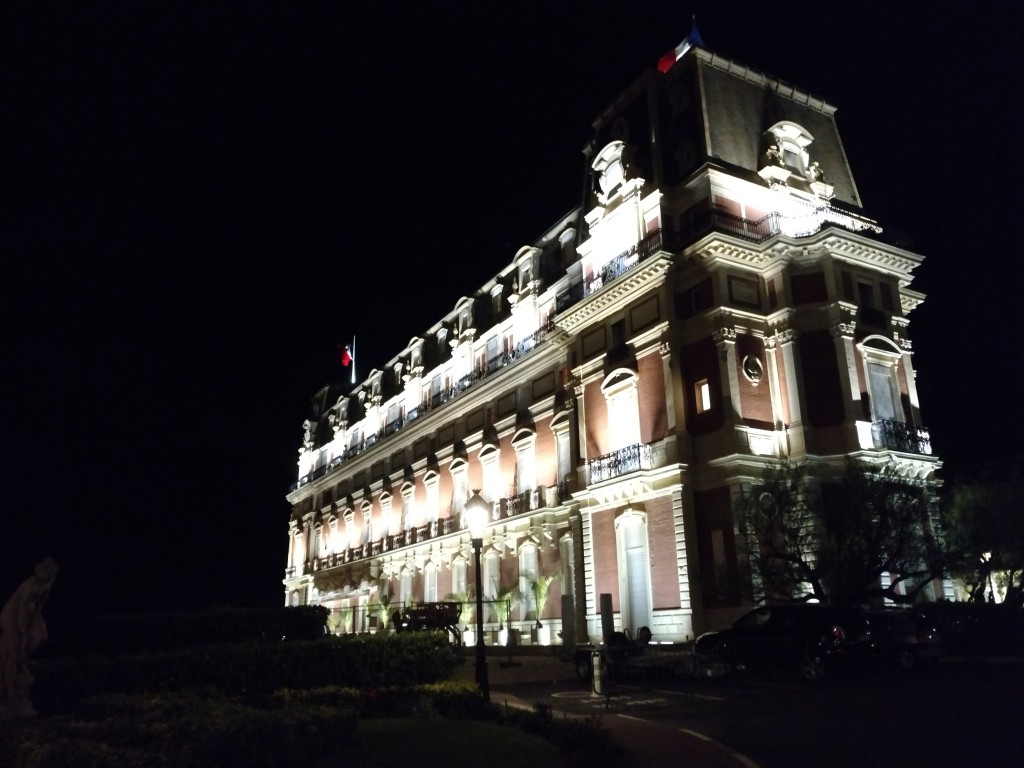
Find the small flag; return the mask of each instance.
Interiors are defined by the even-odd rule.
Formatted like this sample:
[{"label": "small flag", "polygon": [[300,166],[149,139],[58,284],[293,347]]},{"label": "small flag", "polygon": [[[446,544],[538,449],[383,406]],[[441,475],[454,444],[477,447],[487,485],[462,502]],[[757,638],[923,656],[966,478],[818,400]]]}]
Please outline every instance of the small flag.
[{"label": "small flag", "polygon": [[349,346],[347,345],[339,345],[339,349],[340,351],[339,355],[341,364],[346,367],[351,363],[352,359]]},{"label": "small flag", "polygon": [[673,49],[669,51],[660,58],[657,65],[658,70],[664,74],[690,50],[693,46],[704,47],[704,44],[694,19],[690,32],[684,40]]}]

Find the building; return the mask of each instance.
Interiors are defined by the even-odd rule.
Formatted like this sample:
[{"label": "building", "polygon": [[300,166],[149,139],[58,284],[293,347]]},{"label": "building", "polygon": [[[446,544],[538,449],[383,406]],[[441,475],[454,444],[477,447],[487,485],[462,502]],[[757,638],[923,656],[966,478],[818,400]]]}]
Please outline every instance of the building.
[{"label": "building", "polygon": [[[837,128],[832,104],[709,51],[697,44],[640,78],[594,121],[594,138],[584,150],[589,181],[579,205],[517,254],[509,265],[348,392],[327,386],[318,394],[304,432],[296,482],[286,497],[293,508],[284,588],[287,603],[329,606],[338,631],[375,631],[398,605],[468,597],[473,572],[470,538],[461,518],[464,505],[476,488],[493,509],[482,558],[487,642],[498,642],[510,625],[526,643],[601,636],[601,595],[609,595],[616,628],[635,633],[647,626],[657,640],[686,640],[737,615],[757,592],[737,588],[744,570],[732,502],[753,486],[765,464],[789,457],[807,460],[820,480],[840,472],[849,457],[885,461],[903,476],[928,484],[939,466],[921,422],[907,318],[924,297],[909,286],[923,257],[887,242],[881,226],[866,215]],[[550,587],[538,607],[535,583]]]}]

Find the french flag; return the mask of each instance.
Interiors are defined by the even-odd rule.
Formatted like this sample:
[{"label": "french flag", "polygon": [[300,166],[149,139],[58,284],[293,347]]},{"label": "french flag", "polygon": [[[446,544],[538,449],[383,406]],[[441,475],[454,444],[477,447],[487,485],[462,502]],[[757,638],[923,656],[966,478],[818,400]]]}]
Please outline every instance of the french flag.
[{"label": "french flag", "polygon": [[690,32],[686,38],[677,46],[669,51],[660,58],[657,65],[658,70],[663,74],[668,72],[674,64],[678,61],[693,47],[705,47],[694,19]]}]

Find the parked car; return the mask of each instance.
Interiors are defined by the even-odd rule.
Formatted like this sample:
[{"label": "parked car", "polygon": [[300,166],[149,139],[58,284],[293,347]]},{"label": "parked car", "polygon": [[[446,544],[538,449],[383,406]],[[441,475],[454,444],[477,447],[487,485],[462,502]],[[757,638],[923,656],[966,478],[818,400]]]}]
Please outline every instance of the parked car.
[{"label": "parked car", "polygon": [[915,610],[893,609],[867,611],[865,615],[871,627],[872,648],[879,659],[908,671],[931,665],[937,662],[943,652],[942,638],[936,626],[922,614]]},{"label": "parked car", "polygon": [[870,648],[870,627],[861,611],[853,607],[815,603],[794,603],[763,606],[750,611],[735,621],[731,627],[701,635],[694,645],[697,667],[710,673],[740,670],[797,669],[808,680],[817,681],[831,669],[866,655]]}]

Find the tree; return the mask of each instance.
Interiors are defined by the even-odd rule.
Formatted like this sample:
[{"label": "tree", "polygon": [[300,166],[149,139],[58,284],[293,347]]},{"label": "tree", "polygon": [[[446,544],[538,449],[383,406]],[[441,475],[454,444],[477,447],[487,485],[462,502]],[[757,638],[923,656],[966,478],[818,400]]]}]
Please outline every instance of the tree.
[{"label": "tree", "polygon": [[975,482],[956,485],[946,499],[942,511],[942,523],[953,561],[952,574],[966,585],[970,600],[983,601],[987,592],[1003,591],[1006,604],[1024,608],[1024,516],[1020,512],[1020,500],[1024,491],[1024,482],[1018,476],[1006,480],[991,482]]},{"label": "tree", "polygon": [[806,465],[788,462],[768,466],[763,471],[760,484],[740,500],[738,509],[741,525],[740,551],[745,554],[750,567],[754,591],[762,594],[765,599],[795,599],[800,596],[811,596],[824,599],[825,593],[815,566],[815,551],[818,538],[815,519],[807,497]]},{"label": "tree", "polygon": [[[930,521],[927,488],[900,478],[888,469],[853,461],[838,482],[823,483],[817,496],[807,477],[807,465],[788,461],[766,467],[759,484],[738,503],[741,543],[749,564],[752,586],[765,600],[791,600],[810,599],[857,602],[883,597],[910,601],[936,573],[938,558]],[[881,575],[891,574],[890,585],[881,587]],[[905,585],[905,595],[896,594],[899,583]]]}]

